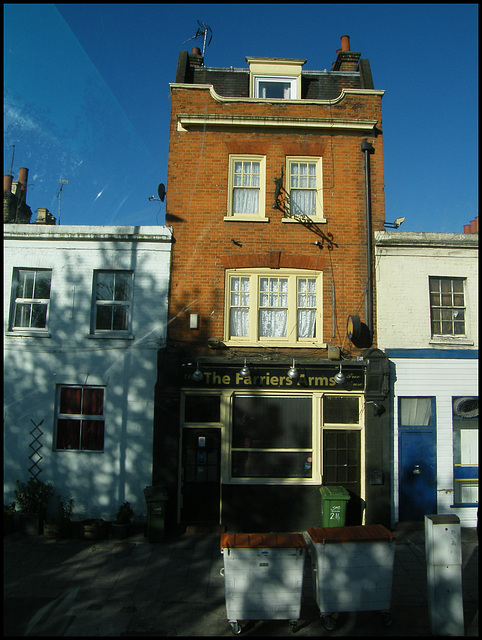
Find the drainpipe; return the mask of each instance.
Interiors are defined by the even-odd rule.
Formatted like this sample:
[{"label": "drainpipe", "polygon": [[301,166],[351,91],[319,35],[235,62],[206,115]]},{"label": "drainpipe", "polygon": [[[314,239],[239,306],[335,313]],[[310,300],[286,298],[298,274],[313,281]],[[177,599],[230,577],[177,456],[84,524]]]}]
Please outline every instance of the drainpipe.
[{"label": "drainpipe", "polygon": [[367,243],[367,277],[368,281],[367,290],[367,325],[369,329],[371,339],[373,336],[373,268],[372,245],[372,226],[371,203],[370,159],[369,154],[374,152],[372,144],[365,139],[362,143],[361,149],[365,156],[365,181],[366,203],[366,221]]}]

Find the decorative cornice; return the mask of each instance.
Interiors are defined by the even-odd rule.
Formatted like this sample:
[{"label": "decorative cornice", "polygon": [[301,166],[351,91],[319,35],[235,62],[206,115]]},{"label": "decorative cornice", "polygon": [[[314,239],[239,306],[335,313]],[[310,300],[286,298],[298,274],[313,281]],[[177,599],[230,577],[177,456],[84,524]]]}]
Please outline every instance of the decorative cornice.
[{"label": "decorative cornice", "polygon": [[3,235],[5,240],[18,240],[59,241],[112,241],[135,242],[172,242],[172,228],[163,226],[163,232],[156,228],[149,232],[149,227],[114,227],[71,225],[60,226],[25,224],[4,224]]},{"label": "decorative cornice", "polygon": [[355,130],[371,133],[379,121],[375,119],[320,118],[263,116],[251,115],[237,115],[229,116],[214,114],[178,114],[177,131],[187,131],[190,126],[208,126],[212,127],[229,126],[236,127],[285,128],[335,130]]},{"label": "decorative cornice", "polygon": [[169,83],[171,92],[176,89],[189,90],[202,90],[209,91],[212,98],[216,101],[222,103],[236,102],[264,104],[297,104],[334,105],[340,102],[349,95],[384,96],[385,90],[359,89],[342,88],[340,95],[337,98],[324,100],[304,99],[281,99],[279,100],[242,97],[228,97],[220,96],[215,90],[213,85],[208,84]]}]

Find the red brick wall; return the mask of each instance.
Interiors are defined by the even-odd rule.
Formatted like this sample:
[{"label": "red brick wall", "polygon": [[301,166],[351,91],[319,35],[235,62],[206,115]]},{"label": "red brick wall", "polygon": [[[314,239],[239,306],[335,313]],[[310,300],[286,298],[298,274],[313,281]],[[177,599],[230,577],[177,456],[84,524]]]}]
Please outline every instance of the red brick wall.
[{"label": "red brick wall", "polygon": [[[323,269],[324,342],[353,349],[346,336],[347,315],[357,314],[365,321],[365,294],[367,271],[365,178],[365,155],[361,150],[362,139],[366,138],[373,144],[374,153],[370,155],[373,230],[384,229],[383,152],[381,129],[381,95],[348,95],[336,105],[304,104],[277,104],[215,101],[206,89],[184,89],[173,87],[166,209],[166,224],[173,227],[175,242],[173,248],[168,336],[173,342],[191,343],[192,350],[204,351],[208,336],[223,340],[224,288],[224,271],[235,266],[273,266]],[[275,178],[279,178],[287,155],[314,155],[323,157],[323,199],[326,224],[318,225],[324,233],[331,233],[337,246],[330,252],[326,245],[321,249],[313,243],[321,237],[299,224],[282,222],[283,212],[273,209]],[[376,138],[339,130],[330,135],[324,131],[263,128],[197,126],[185,131],[177,131],[177,114],[205,114],[227,116],[248,115],[267,115],[283,117],[375,119],[379,122]],[[269,222],[244,222],[226,221],[228,194],[228,156],[233,153],[266,155],[266,212]],[[194,331],[189,329],[189,313],[200,314],[200,330]],[[333,285],[336,299],[335,338],[332,329]],[[309,349],[309,353],[324,356],[327,351]],[[242,245],[233,244],[232,237]]]}]

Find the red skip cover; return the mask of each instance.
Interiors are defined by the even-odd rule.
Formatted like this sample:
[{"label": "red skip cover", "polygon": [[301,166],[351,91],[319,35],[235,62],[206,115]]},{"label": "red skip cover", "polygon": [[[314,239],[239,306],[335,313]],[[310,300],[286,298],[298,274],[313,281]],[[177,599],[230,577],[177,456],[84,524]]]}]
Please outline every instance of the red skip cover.
[{"label": "red skip cover", "polygon": [[222,533],[221,538],[220,545],[222,549],[225,548],[302,548],[306,547],[306,543],[301,533]]},{"label": "red skip cover", "polygon": [[311,537],[315,543],[320,543],[331,542],[335,543],[340,542],[360,542],[387,541],[396,540],[396,536],[382,525],[362,525],[356,526],[311,528],[307,532]]}]

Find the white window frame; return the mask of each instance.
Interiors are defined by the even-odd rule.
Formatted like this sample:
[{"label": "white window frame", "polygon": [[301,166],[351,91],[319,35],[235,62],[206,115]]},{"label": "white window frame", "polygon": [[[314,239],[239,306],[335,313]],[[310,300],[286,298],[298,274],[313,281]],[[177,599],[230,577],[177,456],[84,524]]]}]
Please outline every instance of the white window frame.
[{"label": "white window frame", "polygon": [[[225,327],[224,332],[226,345],[235,346],[255,346],[324,347],[323,338],[323,311],[322,307],[323,295],[323,285],[322,272],[297,269],[234,269],[225,271]],[[260,281],[263,278],[288,278],[287,333],[286,337],[260,337],[258,328],[259,322],[259,305]],[[298,309],[303,307],[298,307],[298,280],[307,278],[316,279],[315,337],[298,338]],[[230,317],[232,308],[248,308],[248,336],[230,336]],[[232,278],[249,278],[249,303],[245,305],[246,300],[239,306],[231,305],[231,286]]]},{"label": "white window frame", "polygon": [[[110,338],[121,337],[132,337],[132,312],[134,288],[134,275],[133,271],[124,269],[95,269],[93,275],[92,304],[92,313],[91,336],[96,337],[106,337]],[[96,300],[96,288],[99,274],[122,274],[130,274],[131,280],[131,285],[130,298],[127,300]],[[97,320],[97,309],[103,306],[108,306],[112,307],[117,306],[125,308],[127,313],[127,329],[100,329],[96,328]]]},{"label": "white window frame", "polygon": [[[56,391],[56,403],[53,451],[60,452],[91,453],[96,454],[105,452],[106,422],[106,387],[97,385],[67,384],[58,384]],[[81,413],[77,414],[65,413],[60,413],[61,390],[64,388],[70,388],[72,389],[81,388],[82,398],[85,390],[92,389],[100,389],[103,393],[103,410],[102,414],[85,414]],[[75,449],[73,448],[57,448],[58,426],[59,420],[70,420],[78,422],[79,426],[79,439],[80,447]],[[101,449],[87,449],[81,447],[82,441],[82,424],[84,420],[98,422],[102,422],[103,426],[103,444]]]},{"label": "white window frame", "polygon": [[[297,99],[297,77],[289,76],[255,75],[253,79],[254,81],[254,97],[258,99],[262,99],[270,101],[273,100],[292,100]],[[261,87],[262,84],[278,84],[288,85],[288,89],[289,95],[281,98],[268,97],[265,95],[259,95],[264,92]]]},{"label": "white window frame", "polygon": [[[432,339],[442,338],[443,339],[458,339],[467,337],[467,317],[466,294],[466,278],[461,277],[441,276],[429,276],[430,315],[431,324],[430,329]],[[438,295],[438,292],[432,290],[432,282],[437,280],[444,281],[450,281],[451,285],[451,289],[450,293],[446,292],[445,295],[450,295],[451,299],[451,304],[443,304],[443,298],[444,292],[440,291],[440,295],[439,304],[434,304],[432,300],[432,295]],[[455,333],[456,314],[462,311],[464,315],[463,323],[464,333]],[[462,293],[458,292],[454,292],[453,287],[454,280],[462,283]],[[452,327],[452,332],[442,332],[442,326],[444,322],[450,322]],[[458,295],[463,295],[463,305],[455,305],[454,298]],[[439,322],[441,331],[437,333],[433,331],[434,322]],[[452,319],[448,320],[442,318],[444,311],[452,315]],[[440,311],[441,315],[440,320],[434,320],[434,311]]]},{"label": "white window frame", "polygon": [[[48,335],[51,296],[52,278],[52,269],[48,269],[27,267],[17,267],[13,269],[12,288],[12,296],[10,320],[9,327],[9,331],[14,334],[35,336],[44,335]],[[34,305],[41,305],[46,307],[45,322],[45,327],[19,326],[15,325],[16,310],[18,305],[30,305],[30,309]],[[28,272],[34,274],[34,281],[32,297],[17,297],[17,289],[21,272]],[[35,281],[39,272],[50,274],[49,298],[34,298],[35,288]]]},{"label": "white window frame", "polygon": [[[228,162],[228,194],[227,215],[223,220],[232,221],[261,221],[266,222],[270,220],[266,216],[266,156],[254,155],[230,154]],[[234,200],[235,180],[235,166],[237,162],[258,162],[260,166],[258,194],[258,213],[234,213]],[[247,187],[254,189],[256,187]]]},{"label": "white window frame", "polygon": [[[286,156],[285,183],[285,189],[289,199],[291,195],[291,165],[294,163],[307,163],[316,165],[315,170],[316,181],[315,196],[315,212],[307,215],[314,222],[327,222],[324,216],[323,197],[323,183],[322,158],[313,156]],[[288,217],[284,217],[281,222],[297,222],[296,218]],[[290,209],[290,213],[295,214],[296,212]]]}]

